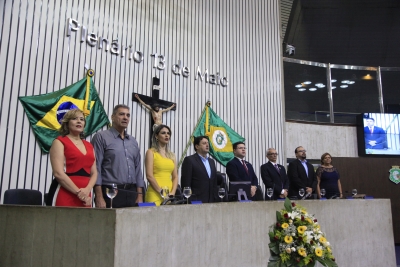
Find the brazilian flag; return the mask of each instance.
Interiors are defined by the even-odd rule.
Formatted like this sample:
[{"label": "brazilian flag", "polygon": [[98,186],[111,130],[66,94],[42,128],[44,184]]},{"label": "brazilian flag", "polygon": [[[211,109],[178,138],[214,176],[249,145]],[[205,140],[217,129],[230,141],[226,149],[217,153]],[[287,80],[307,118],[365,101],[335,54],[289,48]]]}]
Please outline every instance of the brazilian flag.
[{"label": "brazilian flag", "polygon": [[223,165],[226,166],[227,163],[234,157],[233,152],[232,144],[240,141],[244,143],[245,139],[237,133],[231,128],[213,111],[211,107],[207,104],[203,113],[193,134],[194,137],[201,136],[208,136],[210,143],[210,155]]},{"label": "brazilian flag", "polygon": [[84,112],[86,123],[84,131],[85,135],[89,135],[101,128],[105,125],[109,124],[109,120],[102,104],[100,100],[93,82],[91,78],[94,74],[94,70],[89,70],[87,76],[83,79],[65,88],[52,93],[31,96],[19,97],[20,102],[23,106],[35,134],[40,147],[44,153],[48,153],[53,141],[59,134],[58,130],[60,129],[63,116],[71,109],[78,108]]}]

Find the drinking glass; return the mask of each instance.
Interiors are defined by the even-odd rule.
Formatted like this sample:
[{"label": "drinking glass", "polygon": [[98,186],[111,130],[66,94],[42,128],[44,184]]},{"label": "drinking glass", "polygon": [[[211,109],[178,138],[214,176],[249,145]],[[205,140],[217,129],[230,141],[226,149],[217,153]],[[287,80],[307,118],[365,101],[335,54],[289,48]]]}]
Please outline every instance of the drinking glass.
[{"label": "drinking glass", "polygon": [[161,186],[162,191],[162,195],[161,195],[164,200],[168,198],[169,196],[169,188],[167,186],[163,186],[162,188]]},{"label": "drinking glass", "polygon": [[188,198],[191,196],[192,192],[191,188],[189,187],[184,187],[183,192],[184,197],[187,198],[187,205],[188,203]]},{"label": "drinking glass", "polygon": [[271,188],[267,188],[266,192],[268,197],[269,197],[270,201],[273,194],[273,189]]},{"label": "drinking glass", "polygon": [[219,188],[218,195],[221,199],[221,203],[223,198],[224,198],[225,194],[225,188]]},{"label": "drinking glass", "polygon": [[321,189],[320,192],[322,198],[325,196],[326,192],[326,190],[325,189]]},{"label": "drinking glass", "polygon": [[352,189],[352,192],[353,198],[356,194],[357,196],[357,189]]},{"label": "drinking glass", "polygon": [[305,192],[304,188],[300,188],[302,189],[299,189],[299,194],[302,198],[304,196]]},{"label": "drinking glass", "polygon": [[112,183],[114,184],[109,184],[106,188],[106,193],[107,195],[110,199],[110,208],[112,208],[112,203],[113,199],[117,194],[118,193],[117,184],[116,184]]}]

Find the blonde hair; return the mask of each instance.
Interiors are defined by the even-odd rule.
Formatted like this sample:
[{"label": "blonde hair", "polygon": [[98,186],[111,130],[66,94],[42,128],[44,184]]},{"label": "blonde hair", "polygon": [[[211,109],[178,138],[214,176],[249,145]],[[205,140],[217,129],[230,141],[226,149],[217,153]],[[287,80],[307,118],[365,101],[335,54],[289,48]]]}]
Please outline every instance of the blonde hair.
[{"label": "blonde hair", "polygon": [[[156,137],[160,132],[163,128],[167,128],[169,130],[170,134],[171,137],[172,135],[172,133],[169,127],[165,125],[162,124],[162,125],[157,126],[154,131],[152,137],[152,149],[157,152],[160,153],[160,146]],[[175,154],[169,150],[169,144],[167,144],[165,148],[166,155],[167,157],[175,162]]]},{"label": "blonde hair", "polygon": [[[79,109],[71,109],[65,114],[61,122],[61,127],[59,130],[59,132],[61,136],[65,136],[69,134],[69,127],[68,125],[70,120],[71,120],[77,117],[79,113],[80,114],[84,115],[83,114],[83,112]],[[84,137],[84,132],[81,132],[80,134],[80,138],[83,139]],[[84,116],[83,116],[84,118],[85,126],[86,124],[86,120]]]}]

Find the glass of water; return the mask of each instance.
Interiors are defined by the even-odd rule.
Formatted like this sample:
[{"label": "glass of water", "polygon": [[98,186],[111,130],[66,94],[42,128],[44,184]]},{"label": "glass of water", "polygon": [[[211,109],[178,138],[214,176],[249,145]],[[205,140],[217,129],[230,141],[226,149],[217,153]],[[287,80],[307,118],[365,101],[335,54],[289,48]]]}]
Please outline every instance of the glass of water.
[{"label": "glass of water", "polygon": [[162,195],[161,195],[164,200],[168,198],[169,196],[169,188],[167,186],[163,186],[162,188],[161,186],[162,191]]},{"label": "glass of water", "polygon": [[191,196],[192,192],[191,188],[189,187],[184,187],[183,192],[184,197],[187,198],[187,205],[188,203],[188,198]]},{"label": "glass of water", "polygon": [[326,192],[326,190],[322,188],[320,191],[321,198],[323,198],[325,196]]},{"label": "glass of water", "polygon": [[225,193],[225,188],[219,188],[218,195],[221,199],[221,203],[222,201],[223,197],[224,198],[226,191]]},{"label": "glass of water", "polygon": [[299,191],[300,198],[301,197],[303,197],[305,193],[305,192],[304,188],[300,188]]},{"label": "glass of water", "polygon": [[357,189],[352,189],[352,192],[353,198],[356,194],[357,196]]},{"label": "glass of water", "polygon": [[273,194],[273,189],[271,188],[267,188],[266,192],[268,197],[269,197],[270,201]]},{"label": "glass of water", "polygon": [[112,183],[114,184],[109,184],[106,188],[106,193],[107,195],[110,199],[110,208],[112,208],[112,203],[113,199],[117,194],[118,193],[117,184],[116,184]]}]

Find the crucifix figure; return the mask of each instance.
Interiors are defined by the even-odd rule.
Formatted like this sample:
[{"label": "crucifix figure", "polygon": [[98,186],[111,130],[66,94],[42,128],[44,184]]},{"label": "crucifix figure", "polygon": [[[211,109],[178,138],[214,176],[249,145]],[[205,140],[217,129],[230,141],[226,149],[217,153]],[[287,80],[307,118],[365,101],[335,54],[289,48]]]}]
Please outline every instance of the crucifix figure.
[{"label": "crucifix figure", "polygon": [[[159,99],[160,80],[156,77],[153,77],[153,84],[152,97],[135,93],[133,93],[133,100],[141,104],[150,111],[153,119],[153,124],[152,128],[153,132],[157,126],[162,124],[162,113],[166,112],[170,110],[176,110],[176,104],[174,103]],[[163,108],[162,110],[159,108]]]},{"label": "crucifix figure", "polygon": [[174,108],[176,105],[175,103],[173,104],[169,107],[165,109],[161,110],[160,111],[160,106],[158,103],[154,103],[151,105],[147,104],[143,101],[141,99],[138,94],[136,94],[134,95],[140,104],[141,104],[150,111],[154,122],[152,130],[153,128],[153,132],[154,130],[157,126],[163,124],[162,121],[162,113],[166,112]]}]

